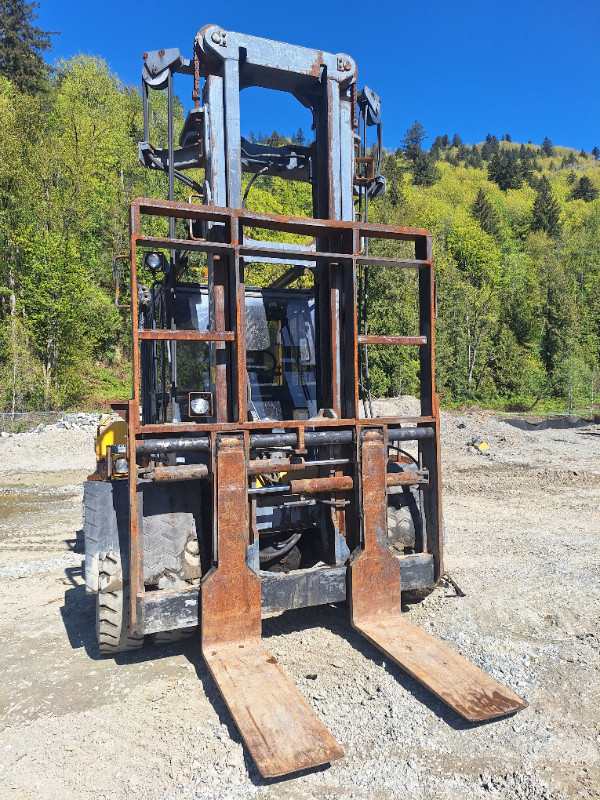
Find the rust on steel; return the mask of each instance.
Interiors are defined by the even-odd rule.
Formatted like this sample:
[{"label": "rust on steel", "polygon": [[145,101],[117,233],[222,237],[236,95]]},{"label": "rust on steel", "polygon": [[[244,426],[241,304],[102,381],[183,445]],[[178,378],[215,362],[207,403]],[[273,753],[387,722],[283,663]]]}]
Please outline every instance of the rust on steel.
[{"label": "rust on steel", "polygon": [[469,722],[479,722],[507,715],[527,707],[528,703],[514,692],[501,684],[467,659],[407,619],[405,614],[393,616],[384,616],[363,622],[358,629],[368,640]]},{"label": "rust on steel", "polygon": [[180,481],[207,478],[209,473],[207,465],[193,464],[188,465],[182,464],[183,465],[165,466],[157,466],[150,472],[150,477],[159,482]]},{"label": "rust on steel", "polygon": [[261,641],[261,588],[259,576],[248,567],[246,554],[249,538],[248,504],[246,495],[247,475],[247,455],[243,436],[218,436],[214,438],[213,464],[216,478],[214,484],[218,549],[216,565],[203,580],[201,588],[201,632],[202,654],[250,753],[263,777],[274,777],[327,763],[342,756],[343,751]]},{"label": "rust on steel", "polygon": [[[192,422],[153,424],[142,425],[138,423],[136,431],[141,434],[173,434],[178,435],[182,433],[220,431],[239,431],[243,430],[272,432],[272,424],[268,427],[264,421],[247,421],[243,422],[207,423]],[[311,428],[320,429],[343,428],[362,426],[365,421],[351,418],[339,419],[318,418],[285,423],[285,430],[297,433],[298,429]],[[408,425],[415,426],[420,423],[432,423],[436,421],[433,416],[421,416],[419,417],[381,417],[380,420],[384,420],[386,425]]]},{"label": "rust on steel", "polygon": [[138,331],[138,339],[143,340],[150,340],[199,341],[231,342],[235,340],[235,336],[234,332],[228,331],[208,331],[186,330],[150,329],[142,329]]},{"label": "rust on steel", "polygon": [[386,484],[388,487],[393,486],[399,486],[425,484],[428,484],[428,475],[421,473],[406,471],[408,472],[388,473],[386,477]]},{"label": "rust on steel", "polygon": [[290,480],[290,486],[292,494],[309,494],[352,490],[354,483],[351,476],[339,476],[341,477],[323,478],[317,478]]},{"label": "rust on steel", "polygon": [[249,461],[248,466],[248,475],[254,476],[264,474],[285,472],[301,470],[305,468],[305,464],[304,459],[292,461],[285,459],[259,459]]},{"label": "rust on steel", "polygon": [[351,231],[358,230],[360,237],[374,237],[402,241],[409,241],[432,236],[427,229],[384,225],[359,221],[349,221],[295,217],[247,210],[214,206],[201,206],[184,202],[147,198],[138,198],[131,203],[138,213],[137,226],[132,229],[134,235],[140,235],[139,218],[140,213],[159,216],[173,216],[190,219],[205,219],[209,221],[228,223],[232,219],[238,219],[242,225],[305,235],[310,235],[310,231],[314,231],[313,236],[326,236],[328,230]]},{"label": "rust on steel", "polygon": [[386,470],[387,464],[385,436],[382,428],[363,429],[358,442],[357,460],[359,472],[362,501],[361,515],[362,529],[360,533],[361,552],[350,565],[350,604],[352,625],[359,630],[363,621],[389,613],[401,613],[400,561],[389,551],[387,533]]}]

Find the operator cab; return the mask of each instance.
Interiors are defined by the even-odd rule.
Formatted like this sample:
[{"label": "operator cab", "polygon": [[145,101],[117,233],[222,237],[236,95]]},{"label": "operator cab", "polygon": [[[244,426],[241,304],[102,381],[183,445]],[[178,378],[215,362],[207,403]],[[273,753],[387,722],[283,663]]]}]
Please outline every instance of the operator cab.
[{"label": "operator cab", "polygon": [[[315,344],[315,314],[314,293],[311,289],[283,290],[264,288],[247,288],[245,294],[246,328],[246,376],[249,420],[302,420],[317,416],[317,399]],[[207,422],[214,413],[211,390],[210,345],[206,342],[178,341],[175,347],[173,342],[142,342],[142,361],[152,368],[142,370],[143,424],[162,422]],[[159,284],[153,290],[146,317],[147,327],[162,327],[172,312],[176,330],[209,331],[209,290],[206,284],[177,284],[170,303],[169,291]]]}]

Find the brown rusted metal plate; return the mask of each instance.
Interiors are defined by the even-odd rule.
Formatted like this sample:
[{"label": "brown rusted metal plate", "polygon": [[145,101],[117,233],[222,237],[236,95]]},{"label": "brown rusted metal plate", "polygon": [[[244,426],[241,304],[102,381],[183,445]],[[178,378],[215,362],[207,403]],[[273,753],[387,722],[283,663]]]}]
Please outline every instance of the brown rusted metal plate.
[{"label": "brown rusted metal plate", "polygon": [[484,671],[440,641],[411,622],[403,614],[361,622],[357,628],[369,641],[381,650],[395,662],[468,721],[475,722],[487,720],[506,715],[527,707],[529,703],[488,675]]},{"label": "brown rusted metal plate", "polygon": [[350,600],[353,625],[363,620],[401,612],[400,561],[389,552],[387,534],[386,470],[387,462],[383,432],[382,428],[364,429],[360,432],[358,456],[362,497],[362,552],[350,565]]},{"label": "brown rusted metal plate", "polygon": [[327,763],[342,756],[342,749],[279,666],[261,641],[261,579],[247,566],[247,548],[249,541],[247,486],[247,460],[243,436],[216,437],[214,496],[217,522],[217,567],[206,576],[201,586],[201,632],[203,657],[261,774],[265,777],[274,777]]},{"label": "brown rusted metal plate", "polygon": [[526,702],[445,644],[407,620],[401,609],[400,563],[388,549],[387,539],[385,487],[386,481],[386,464],[383,431],[363,429],[359,445],[359,459],[362,490],[363,550],[350,566],[350,603],[353,627],[384,653],[468,721],[483,721],[515,712],[527,706]]},{"label": "brown rusted metal plate", "polygon": [[259,640],[204,649],[204,658],[236,723],[246,745],[263,777],[275,777],[324,764],[343,756],[343,750],[280,667],[276,660]]}]

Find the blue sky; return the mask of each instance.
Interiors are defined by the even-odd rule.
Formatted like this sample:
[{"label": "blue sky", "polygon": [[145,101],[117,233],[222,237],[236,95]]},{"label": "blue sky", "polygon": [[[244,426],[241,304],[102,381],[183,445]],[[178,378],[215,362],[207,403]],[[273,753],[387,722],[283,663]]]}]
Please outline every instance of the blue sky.
[{"label": "blue sky", "polygon": [[[143,51],[177,46],[185,57],[191,57],[195,33],[209,22],[228,29],[334,52],[346,52],[356,60],[359,70],[359,87],[366,84],[382,97],[384,145],[397,148],[405,131],[417,118],[429,133],[429,147],[435,135],[456,132],[468,143],[482,141],[489,131],[499,137],[508,132],[514,141],[540,143],[547,135],[554,144],[589,150],[600,144],[600,0],[504,0],[496,2],[481,0],[375,2],[315,3],[253,2],[237,0],[213,4],[175,0],[163,4],[130,0],[91,2],[78,0],[41,0],[37,23],[42,29],[61,31],[49,60],[85,53],[103,57],[124,82],[139,84]],[[309,125],[307,113],[292,97],[288,102],[266,103],[258,91],[243,104],[243,133],[275,130],[287,135]],[[190,105],[191,79],[181,77],[175,87],[186,107]]]}]

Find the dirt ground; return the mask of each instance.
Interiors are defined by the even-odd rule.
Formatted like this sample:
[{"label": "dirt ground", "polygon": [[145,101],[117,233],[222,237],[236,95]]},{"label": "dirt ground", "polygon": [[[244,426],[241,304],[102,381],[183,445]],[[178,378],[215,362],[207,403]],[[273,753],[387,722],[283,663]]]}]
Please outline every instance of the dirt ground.
[{"label": "dirt ground", "polygon": [[[442,586],[422,602],[406,607],[411,619],[447,642],[528,700],[529,707],[515,716],[483,725],[466,724],[360,637],[350,627],[347,607],[325,607],[290,612],[263,621],[269,648],[344,749],[346,757],[326,767],[274,782],[259,778],[193,640],[106,659],[98,656],[94,630],[95,598],[85,594],[82,571],[81,482],[93,463],[92,434],[81,430],[55,430],[0,439],[0,800],[95,800],[201,798],[215,800],[302,800],[343,800],[523,798],[538,800],[600,797],[599,662],[600,426],[523,433],[488,414],[443,414],[442,429],[446,568],[467,595],[456,599]],[[490,446],[484,453],[467,446],[476,435]]]}]

